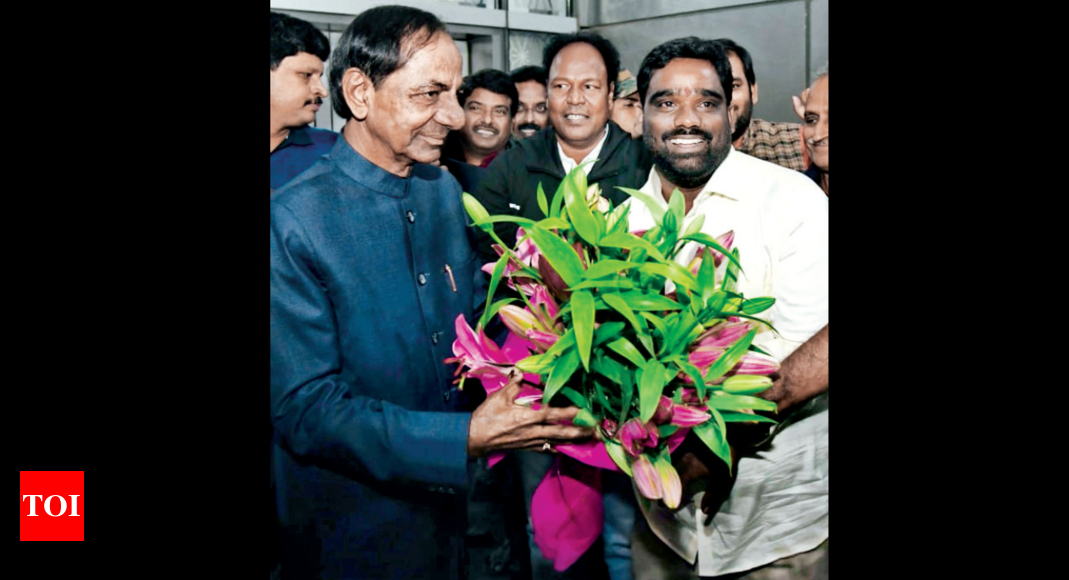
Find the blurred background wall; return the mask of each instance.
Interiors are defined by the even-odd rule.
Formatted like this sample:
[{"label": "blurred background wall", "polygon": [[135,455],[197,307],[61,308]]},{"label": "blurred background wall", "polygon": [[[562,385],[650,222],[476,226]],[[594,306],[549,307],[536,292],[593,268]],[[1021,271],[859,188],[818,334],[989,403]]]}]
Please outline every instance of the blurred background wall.
[{"label": "blurred background wall", "polygon": [[[344,29],[356,14],[374,6],[394,4],[413,6],[434,13],[446,23],[464,59],[464,75],[485,68],[508,70],[528,64],[541,64],[542,46],[552,35],[590,28],[612,41],[621,54],[621,65],[636,74],[643,57],[655,46],[667,40],[691,35],[703,38],[730,38],[750,51],[759,88],[759,100],[753,116],[774,121],[798,121],[791,110],[790,97],[806,87],[814,72],[828,60],[828,0],[270,0],[271,9],[311,21],[327,34],[333,48]],[[341,121],[327,105],[319,110],[316,126],[340,131]]]}]

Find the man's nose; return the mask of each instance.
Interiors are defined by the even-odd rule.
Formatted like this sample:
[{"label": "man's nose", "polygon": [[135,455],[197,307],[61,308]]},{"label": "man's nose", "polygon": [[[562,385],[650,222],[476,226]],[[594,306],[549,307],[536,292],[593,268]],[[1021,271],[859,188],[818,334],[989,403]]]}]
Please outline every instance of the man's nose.
[{"label": "man's nose", "polygon": [[325,98],[328,96],[328,92],[325,86],[321,77],[317,77],[313,83],[312,89],[313,93],[321,97],[321,98]]},{"label": "man's nose", "polygon": [[675,115],[674,120],[677,127],[693,127],[698,125],[698,118],[694,108],[687,106],[679,106]]},{"label": "man's nose", "polygon": [[819,142],[827,138],[828,134],[828,121],[825,119],[821,119],[816,125],[813,138],[815,142]]},{"label": "man's nose", "polygon": [[465,115],[463,110],[459,104],[455,92],[443,92],[444,98],[436,116],[439,123],[453,130],[459,130],[463,128]]},{"label": "man's nose", "polygon": [[572,85],[569,89],[567,93],[567,103],[575,105],[582,104],[583,102],[583,98],[581,90],[581,87],[577,85]]}]

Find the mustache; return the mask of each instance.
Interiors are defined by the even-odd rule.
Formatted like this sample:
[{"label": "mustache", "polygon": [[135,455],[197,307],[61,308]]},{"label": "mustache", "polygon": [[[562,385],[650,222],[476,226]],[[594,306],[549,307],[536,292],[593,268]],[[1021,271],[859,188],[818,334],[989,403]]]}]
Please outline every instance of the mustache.
[{"label": "mustache", "polygon": [[477,125],[473,127],[473,131],[484,130],[492,132],[495,136],[499,133],[497,129],[493,126],[481,125]]},{"label": "mustache", "polygon": [[522,131],[525,130],[530,130],[537,131],[541,129],[537,124],[531,123],[524,123],[519,125],[518,129]]},{"label": "mustache", "polygon": [[305,102],[305,105],[313,104],[318,105],[322,105],[323,101],[323,99],[319,97],[314,98],[316,99],[309,100]]},{"label": "mustache", "polygon": [[813,139],[807,139],[807,143],[812,146],[828,146],[828,136],[818,141],[814,141]]},{"label": "mustache", "polygon": [[666,141],[674,137],[687,136],[696,136],[704,138],[705,140],[712,141],[712,134],[699,128],[695,127],[696,128],[680,128],[670,132],[665,132],[662,137],[662,140]]}]

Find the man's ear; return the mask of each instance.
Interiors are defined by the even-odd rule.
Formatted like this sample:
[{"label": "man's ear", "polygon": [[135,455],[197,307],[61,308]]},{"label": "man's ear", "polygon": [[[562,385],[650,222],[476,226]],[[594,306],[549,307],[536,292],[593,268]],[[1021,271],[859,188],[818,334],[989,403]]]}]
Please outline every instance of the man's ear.
[{"label": "man's ear", "polygon": [[344,72],[341,82],[341,87],[344,99],[354,119],[362,121],[366,118],[370,107],[370,101],[374,95],[374,87],[370,78],[360,68],[352,67]]},{"label": "man's ear", "polygon": [[751,96],[752,104],[755,105],[758,103],[758,85],[756,82],[751,85]]}]

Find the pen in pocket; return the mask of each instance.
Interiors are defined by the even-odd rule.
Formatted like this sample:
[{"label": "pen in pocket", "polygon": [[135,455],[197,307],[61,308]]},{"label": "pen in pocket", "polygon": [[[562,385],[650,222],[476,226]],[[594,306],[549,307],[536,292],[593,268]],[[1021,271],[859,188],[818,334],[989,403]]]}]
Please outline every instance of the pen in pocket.
[{"label": "pen in pocket", "polygon": [[457,291],[457,287],[453,275],[451,268],[447,263],[444,268],[444,269],[449,279],[449,282],[452,290],[455,294]]}]

